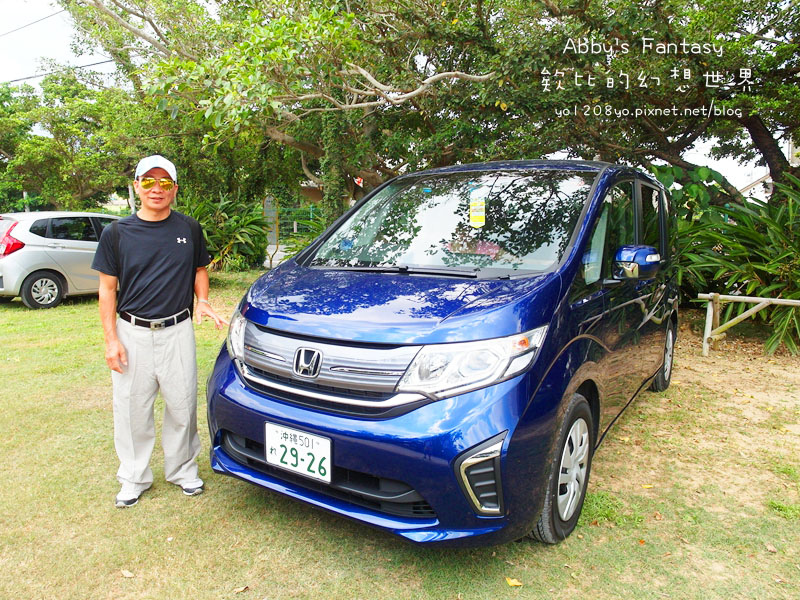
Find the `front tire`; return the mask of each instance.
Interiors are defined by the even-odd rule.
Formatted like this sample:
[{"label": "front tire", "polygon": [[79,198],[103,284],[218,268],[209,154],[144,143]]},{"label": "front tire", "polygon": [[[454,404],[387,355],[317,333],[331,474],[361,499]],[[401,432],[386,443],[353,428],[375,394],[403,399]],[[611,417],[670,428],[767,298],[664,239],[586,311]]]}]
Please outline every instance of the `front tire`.
[{"label": "front tire", "polygon": [[670,385],[674,356],[674,348],[676,336],[674,324],[670,324],[667,330],[664,348],[664,354],[662,367],[661,367],[650,385],[650,390],[657,392],[665,391]]},{"label": "front tire", "polygon": [[559,442],[553,459],[544,506],[537,524],[530,534],[542,543],[556,544],[571,534],[575,527],[581,512],[587,489],[595,440],[594,427],[591,409],[585,397],[576,392],[571,399],[563,420],[559,435]]},{"label": "front tire", "polygon": [[32,274],[25,279],[21,287],[20,293],[23,303],[29,308],[34,309],[51,308],[56,306],[61,303],[64,293],[64,286],[63,282],[59,276],[53,273],[40,271]]}]

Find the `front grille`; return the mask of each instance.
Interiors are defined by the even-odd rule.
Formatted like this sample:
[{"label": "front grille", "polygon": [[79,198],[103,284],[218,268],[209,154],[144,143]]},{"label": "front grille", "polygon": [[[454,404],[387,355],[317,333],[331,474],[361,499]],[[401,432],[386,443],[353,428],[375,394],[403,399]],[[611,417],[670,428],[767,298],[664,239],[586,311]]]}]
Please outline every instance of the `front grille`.
[{"label": "front grille", "polygon": [[[384,418],[396,416],[417,408],[430,400],[421,395],[396,392],[399,381],[418,352],[421,346],[359,344],[290,335],[248,322],[244,332],[244,353],[237,365],[240,373],[250,387],[259,392],[282,401],[314,408],[318,410],[368,418]],[[315,355],[317,371],[313,378],[296,371],[297,356]]]},{"label": "front grille", "polygon": [[[364,418],[382,419],[399,416],[430,402],[431,400],[420,395],[380,394],[376,396],[370,392],[336,389],[334,394],[339,401],[331,401],[309,395],[304,392],[319,392],[325,394],[320,385],[312,391],[308,386],[298,385],[298,381],[289,379],[285,384],[277,377],[246,365],[239,371],[250,388],[272,398],[322,411]],[[402,397],[408,398],[396,405],[386,405],[379,402]],[[291,389],[279,388],[269,384],[273,382],[280,385],[291,387]]]},{"label": "front grille", "polygon": [[436,513],[420,494],[409,485],[400,481],[375,477],[365,473],[334,466],[329,485],[274,467],[266,462],[264,445],[258,442],[223,430],[222,435],[222,445],[226,452],[236,461],[265,474],[297,484],[325,495],[385,514],[409,518],[431,519],[436,517]]},{"label": "front grille", "polygon": [[366,390],[348,389],[326,385],[322,385],[309,381],[304,381],[281,376],[269,373],[252,365],[248,365],[249,369],[264,379],[291,386],[299,390],[305,390],[349,397],[355,399],[382,400],[390,398],[393,394]]}]

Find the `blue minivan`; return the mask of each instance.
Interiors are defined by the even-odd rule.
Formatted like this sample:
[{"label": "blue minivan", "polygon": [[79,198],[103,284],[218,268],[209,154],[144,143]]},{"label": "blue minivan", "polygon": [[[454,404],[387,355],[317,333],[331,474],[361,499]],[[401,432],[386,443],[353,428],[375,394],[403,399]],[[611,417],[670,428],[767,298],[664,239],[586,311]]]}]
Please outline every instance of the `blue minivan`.
[{"label": "blue minivan", "polygon": [[645,386],[660,392],[669,386],[677,327],[678,292],[675,279],[675,226],[664,188],[651,176],[625,166],[583,161],[506,161],[441,168],[399,176],[369,194],[296,257],[259,278],[241,300],[207,386],[212,469],[417,542],[466,546],[504,543],[527,535],[554,544],[572,533],[582,509],[594,451],[620,413]]}]

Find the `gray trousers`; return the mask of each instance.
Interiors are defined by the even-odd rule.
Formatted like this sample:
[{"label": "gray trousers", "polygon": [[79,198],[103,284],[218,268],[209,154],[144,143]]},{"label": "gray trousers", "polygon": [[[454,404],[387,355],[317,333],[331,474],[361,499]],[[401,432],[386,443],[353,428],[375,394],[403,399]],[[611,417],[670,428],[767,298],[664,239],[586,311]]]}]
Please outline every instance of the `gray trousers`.
[{"label": "gray trousers", "polygon": [[170,327],[154,330],[134,325],[117,318],[117,336],[127,352],[128,363],[121,374],[112,370],[114,429],[115,446],[120,462],[117,476],[126,495],[137,495],[153,483],[153,474],[149,465],[155,441],[154,402],[160,389],[165,405],[162,429],[162,445],[164,453],[165,480],[183,487],[200,487],[203,483],[198,474],[197,458],[201,448],[197,427],[197,370],[195,340],[191,318]]}]

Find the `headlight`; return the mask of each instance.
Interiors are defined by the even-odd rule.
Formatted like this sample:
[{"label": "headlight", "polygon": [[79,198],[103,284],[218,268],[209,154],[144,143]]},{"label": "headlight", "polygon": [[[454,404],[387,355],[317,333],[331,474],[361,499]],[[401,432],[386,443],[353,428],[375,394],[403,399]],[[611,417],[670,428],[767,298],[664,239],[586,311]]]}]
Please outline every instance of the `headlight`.
[{"label": "headlight", "polygon": [[506,337],[472,342],[424,346],[416,356],[397,385],[397,392],[415,392],[438,398],[444,398],[487,386],[512,377],[527,369],[533,362],[543,342],[547,329],[546,325],[524,333]]},{"label": "headlight", "polygon": [[247,322],[237,308],[231,318],[226,344],[229,355],[232,359],[244,360],[244,339],[245,329]]}]

